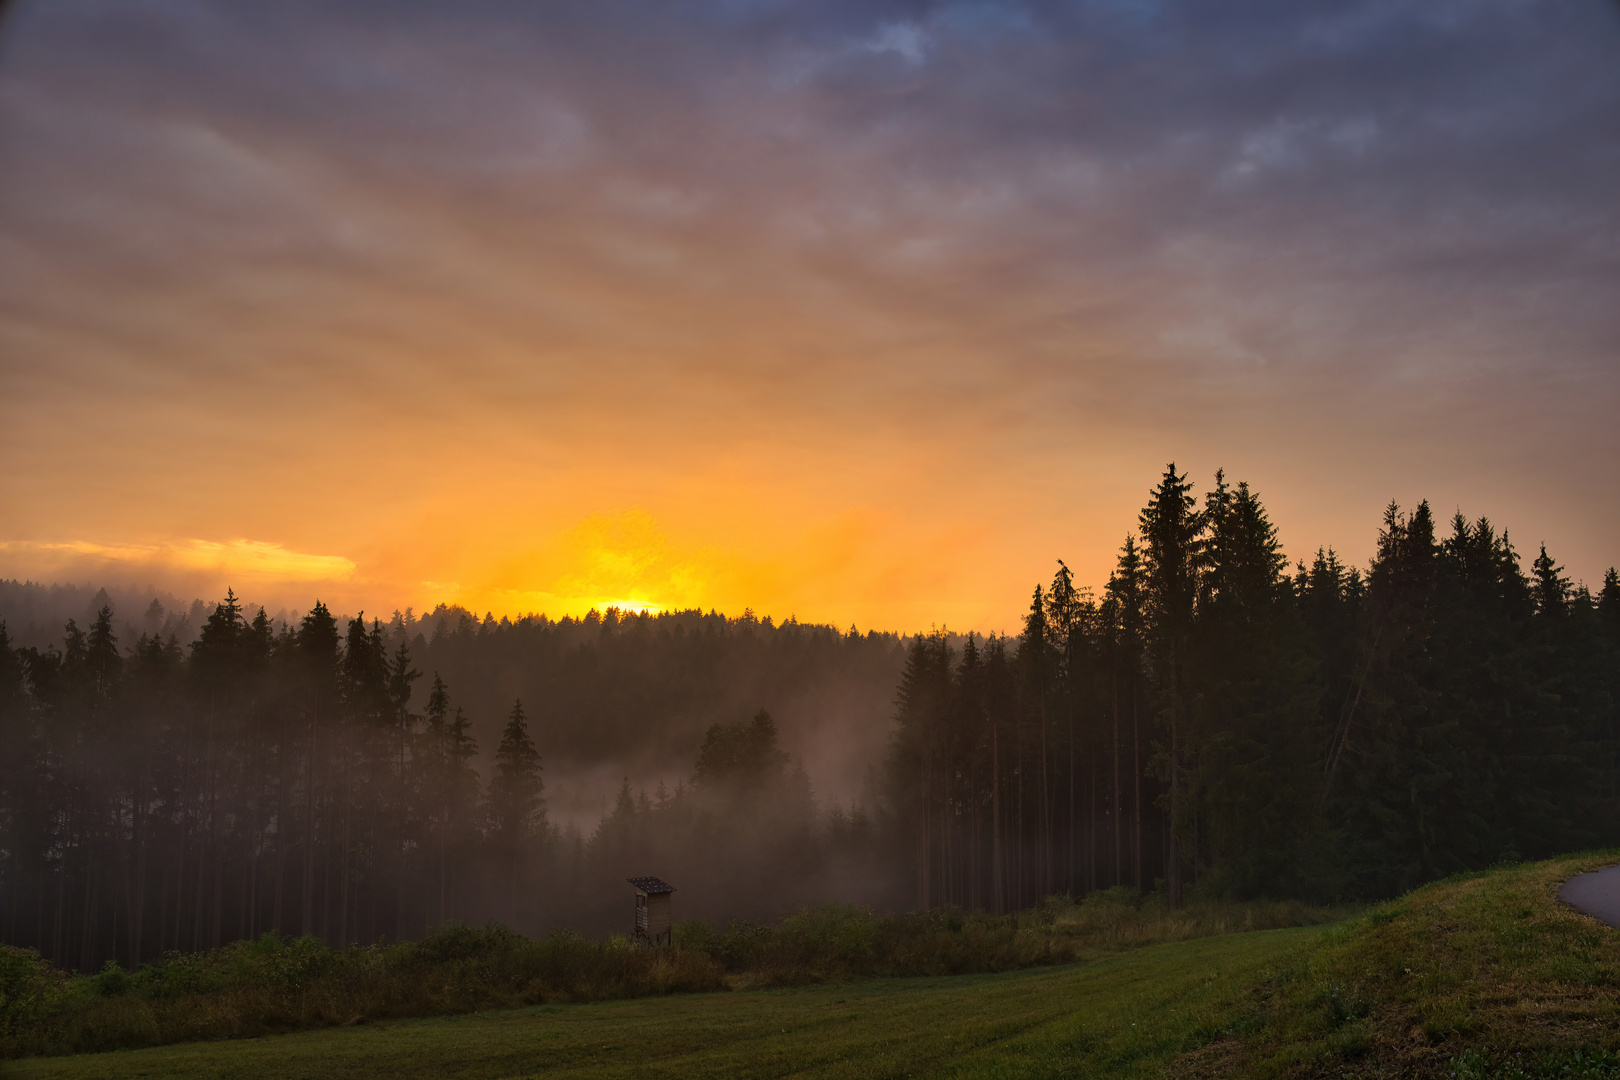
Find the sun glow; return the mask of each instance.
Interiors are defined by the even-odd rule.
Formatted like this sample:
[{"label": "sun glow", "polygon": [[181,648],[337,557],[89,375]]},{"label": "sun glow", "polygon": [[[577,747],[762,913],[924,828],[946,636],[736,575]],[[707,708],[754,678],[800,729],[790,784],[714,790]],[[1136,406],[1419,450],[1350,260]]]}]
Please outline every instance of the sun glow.
[{"label": "sun glow", "polygon": [[193,539],[154,544],[102,544],[84,541],[52,542],[0,541],[0,554],[11,564],[29,567],[28,572],[44,577],[73,567],[96,564],[155,570],[171,569],[247,583],[320,582],[343,582],[355,577],[357,563],[343,556],[309,554],[288,549],[279,544],[237,537],[223,542]]},{"label": "sun glow", "polygon": [[512,615],[533,613],[579,617],[591,611],[654,612],[704,606],[707,582],[712,578],[712,567],[700,566],[704,553],[676,549],[649,512],[636,509],[614,514],[595,514],[535,547],[484,565],[474,581],[420,581],[420,585],[429,595],[425,600],[458,604],[473,610]]}]

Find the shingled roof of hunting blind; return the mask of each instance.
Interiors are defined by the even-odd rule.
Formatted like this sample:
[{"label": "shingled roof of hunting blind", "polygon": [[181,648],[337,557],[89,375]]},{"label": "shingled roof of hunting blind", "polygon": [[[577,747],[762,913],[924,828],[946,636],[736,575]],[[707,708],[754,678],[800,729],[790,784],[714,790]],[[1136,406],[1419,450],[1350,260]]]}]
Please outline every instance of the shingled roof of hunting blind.
[{"label": "shingled roof of hunting blind", "polygon": [[630,884],[637,889],[650,895],[657,894],[672,893],[676,891],[675,887],[656,877],[639,877],[627,879]]}]

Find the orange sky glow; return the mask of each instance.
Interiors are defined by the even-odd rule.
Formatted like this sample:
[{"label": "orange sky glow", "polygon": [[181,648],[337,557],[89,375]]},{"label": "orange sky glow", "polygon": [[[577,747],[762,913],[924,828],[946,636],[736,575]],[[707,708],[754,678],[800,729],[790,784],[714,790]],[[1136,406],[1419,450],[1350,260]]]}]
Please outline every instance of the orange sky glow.
[{"label": "orange sky glow", "polygon": [[[191,26],[183,12],[151,9],[152,52],[124,57],[75,6],[34,5],[10,24],[0,76],[0,432],[0,578],[142,584],[214,600],[228,587],[271,608],[305,609],[317,596],[344,613],[462,604],[479,613],[579,615],[594,607],[698,608],[889,630],[1015,631],[1032,589],[1064,561],[1096,587],[1168,460],[1207,488],[1217,467],[1257,488],[1294,559],[1327,545],[1364,564],[1388,500],[1492,517],[1529,561],[1539,543],[1590,585],[1619,555],[1614,197],[1579,161],[1523,152],[1528,134],[1507,121],[1452,138],[1418,121],[1499,93],[1368,62],[1317,93],[1307,75],[1286,100],[1226,91],[1255,75],[1210,42],[1175,93],[1144,67],[1065,59],[1057,29],[1037,43],[1016,20],[967,34],[957,16],[889,14],[721,48],[677,23],[549,33],[466,20],[390,29],[308,12]],[[1076,41],[1149,33],[1103,14]],[[1516,110],[1542,100],[1506,82]],[[1596,14],[1588,38],[1619,32]]]}]

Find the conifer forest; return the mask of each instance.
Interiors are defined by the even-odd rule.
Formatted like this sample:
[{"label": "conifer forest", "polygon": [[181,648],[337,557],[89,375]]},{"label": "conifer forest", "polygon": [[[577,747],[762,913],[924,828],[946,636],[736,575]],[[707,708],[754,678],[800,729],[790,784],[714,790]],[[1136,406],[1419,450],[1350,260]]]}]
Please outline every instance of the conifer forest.
[{"label": "conifer forest", "polygon": [[[1258,494],[1218,473],[1204,493],[1172,465],[1152,489],[1105,582],[1081,584],[1062,563],[1033,589],[1017,636],[935,630],[908,636],[696,611],[496,620],[444,609],[427,619],[342,617],[321,604],[282,622],[227,595],[187,630],[135,629],[107,604],[30,645],[0,627],[0,939],[82,972],[265,935],[315,935],[335,945],[417,937],[445,923],[498,921],[532,934],[563,926],[599,936],[628,929],[628,876],[656,873],[677,884],[678,918],[764,919],[829,898],[891,910],[946,907],[1002,912],[1109,888],[1159,892],[1173,905],[1192,895],[1350,900],[1385,897],[1450,873],[1620,841],[1620,579],[1611,568],[1595,589],[1571,582],[1545,547],[1522,551],[1484,517],[1437,520],[1429,504],[1386,508],[1369,565],[1349,566],[1328,548],[1292,564]],[[588,827],[558,820],[547,801],[564,772],[589,767],[615,775],[616,797]],[[806,763],[827,760],[858,776],[832,797]],[[785,723],[811,697],[845,724]]]}]

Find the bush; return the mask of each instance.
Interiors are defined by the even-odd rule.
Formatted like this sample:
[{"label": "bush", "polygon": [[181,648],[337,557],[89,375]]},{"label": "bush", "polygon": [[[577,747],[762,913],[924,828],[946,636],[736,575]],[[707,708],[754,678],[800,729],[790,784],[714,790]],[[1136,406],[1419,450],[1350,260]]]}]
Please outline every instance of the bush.
[{"label": "bush", "polygon": [[[310,1027],[555,1002],[587,1001],[754,986],[784,986],[872,976],[940,975],[998,971],[1069,961],[1089,955],[1256,922],[1254,915],[1173,913],[1133,895],[1108,893],[1079,905],[1055,897],[1037,911],[1000,917],[949,910],[891,916],[848,905],[827,904],[798,911],[771,928],[734,921],[720,931],[695,921],[676,925],[670,946],[640,947],[618,936],[600,944],[561,928],[537,941],[495,924],[480,928],[451,924],[418,941],[334,950],[312,937],[285,939],[271,934],[204,953],[173,954],[132,974],[110,965],[97,975],[69,980],[30,951],[0,950],[0,1051],[8,1056],[146,1046],[192,1039],[248,1036]],[[1259,922],[1273,922],[1287,913],[1271,911]]]},{"label": "bush", "polygon": [[0,946],[0,1052],[8,1057],[40,1052],[44,1044],[36,1036],[45,1019],[58,1011],[66,995],[67,977],[42,960],[36,950]]}]

